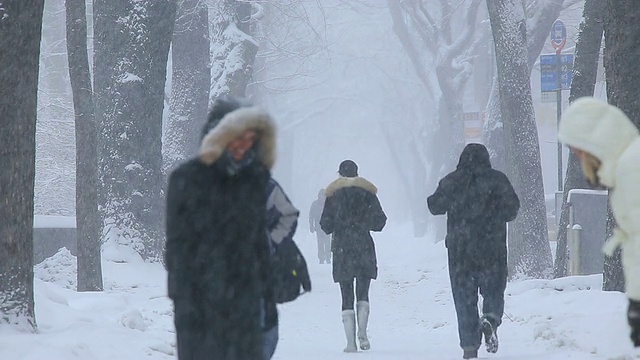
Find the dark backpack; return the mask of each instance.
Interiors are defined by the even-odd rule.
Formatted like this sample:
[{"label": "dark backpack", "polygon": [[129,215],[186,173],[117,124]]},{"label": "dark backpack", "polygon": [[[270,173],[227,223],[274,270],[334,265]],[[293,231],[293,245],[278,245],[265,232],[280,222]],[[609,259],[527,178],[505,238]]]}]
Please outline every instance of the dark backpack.
[{"label": "dark backpack", "polygon": [[311,291],[311,284],[306,262],[296,243],[289,239],[284,241],[276,248],[272,258],[272,263],[275,299],[277,303],[286,303],[294,300],[303,293]]}]

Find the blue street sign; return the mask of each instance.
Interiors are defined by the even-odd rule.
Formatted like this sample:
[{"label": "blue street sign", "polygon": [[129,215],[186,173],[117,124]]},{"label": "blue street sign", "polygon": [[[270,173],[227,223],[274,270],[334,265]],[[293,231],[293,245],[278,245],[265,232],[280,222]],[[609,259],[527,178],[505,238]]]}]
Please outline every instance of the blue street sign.
[{"label": "blue street sign", "polygon": [[[556,54],[551,54],[549,55],[540,55],[541,81],[541,92],[557,91],[557,87]],[[560,56],[561,60],[561,89],[566,90],[570,89],[572,78],[573,63],[574,55],[572,54],[565,54]]]},{"label": "blue street sign", "polygon": [[565,25],[562,21],[558,19],[553,24],[551,32],[551,41],[555,48],[565,45],[563,44],[566,40],[567,34]]}]

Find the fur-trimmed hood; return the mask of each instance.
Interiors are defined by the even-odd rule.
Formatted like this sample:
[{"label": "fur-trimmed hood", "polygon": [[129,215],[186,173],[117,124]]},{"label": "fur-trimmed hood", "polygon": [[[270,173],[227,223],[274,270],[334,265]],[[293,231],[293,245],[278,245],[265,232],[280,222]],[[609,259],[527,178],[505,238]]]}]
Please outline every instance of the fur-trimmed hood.
[{"label": "fur-trimmed hood", "polygon": [[362,177],[340,177],[333,181],[326,189],[326,196],[329,197],[333,195],[336,191],[342,188],[351,187],[359,187],[375,195],[377,193],[377,189],[375,185],[369,181]]},{"label": "fur-trimmed hood", "polygon": [[251,129],[257,132],[256,150],[259,158],[268,169],[272,168],[275,162],[275,125],[269,114],[261,108],[253,106],[254,107],[243,107],[230,112],[225,115],[216,126],[207,133],[202,140],[199,152],[199,157],[202,162],[209,165],[218,160],[232,141],[246,131]]}]

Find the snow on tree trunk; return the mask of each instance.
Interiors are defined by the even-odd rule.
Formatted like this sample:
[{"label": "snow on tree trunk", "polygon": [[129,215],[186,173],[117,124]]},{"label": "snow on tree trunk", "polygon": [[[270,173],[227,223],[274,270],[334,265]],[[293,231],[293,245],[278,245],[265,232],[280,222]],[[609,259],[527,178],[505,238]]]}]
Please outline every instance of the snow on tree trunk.
[{"label": "snow on tree trunk", "polygon": [[551,277],[551,253],[548,239],[538,136],[534,115],[529,77],[529,68],[527,63],[526,30],[522,5],[518,0],[487,1],[487,3],[494,40],[500,89],[501,111],[503,121],[509,176],[520,198],[521,206],[519,214],[515,221],[510,223],[508,245],[509,250],[508,265],[511,276],[524,276],[538,278]]},{"label": "snow on tree trunk", "polygon": [[77,291],[102,291],[103,287],[101,263],[101,246],[100,237],[102,226],[98,206],[98,176],[97,135],[94,112],[87,47],[87,28],[85,0],[66,0],[65,4],[66,14],[66,29],[70,82],[72,89],[75,114],[76,148],[76,213],[77,243]]},{"label": "snow on tree trunk", "polygon": [[[548,40],[551,27],[553,23],[558,17],[562,8],[564,0],[554,0],[545,2],[541,4],[536,1],[531,1],[530,6],[527,10],[528,15],[527,28],[527,60],[530,73],[542,50],[544,43]],[[484,142],[491,155],[492,166],[502,171],[506,171],[506,167],[503,125],[500,110],[499,88],[497,82],[497,78],[495,78],[492,85],[489,104],[487,106],[487,114],[484,129]]]},{"label": "snow on tree trunk", "polygon": [[238,0],[222,0],[214,3],[210,11],[212,15],[211,42],[212,61],[211,78],[210,101],[224,94],[230,94],[238,96],[245,96],[245,92],[253,71],[253,66],[258,50],[258,44],[251,34],[251,3]]},{"label": "snow on tree trunk", "polygon": [[33,276],[33,221],[35,165],[35,133],[37,110],[37,91],[41,34],[44,0],[22,0],[8,2],[0,1],[0,89],[0,114],[2,114],[2,126],[0,126],[0,141],[3,150],[0,154],[0,219],[0,325],[6,324],[23,331],[34,331],[36,324],[34,309]]},{"label": "snow on tree trunk", "polygon": [[[583,19],[581,23],[575,50],[575,57],[569,101],[571,102],[580,97],[587,96],[593,96],[594,92],[603,30],[603,14],[605,10],[605,3],[600,0],[586,0],[583,12]],[[556,257],[554,267],[554,277],[561,277],[566,276],[567,268],[567,227],[569,223],[569,208],[567,204],[568,192],[573,189],[580,188],[590,188],[582,172],[580,162],[574,154],[570,151],[565,180],[563,188],[563,204],[561,210],[557,238]]]},{"label": "snow on tree trunk", "polygon": [[504,140],[504,128],[502,120],[500,99],[499,92],[499,83],[497,73],[493,80],[486,112],[486,119],[483,130],[483,141],[490,154],[492,167],[501,171],[505,172],[507,171],[505,161],[506,156]]},{"label": "snow on tree trunk", "polygon": [[178,5],[175,26],[171,48],[172,54],[172,71],[170,113],[166,126],[163,144],[164,169],[166,173],[174,164],[195,154],[198,148],[201,128],[205,122],[208,108],[210,84],[210,44],[208,30],[208,8],[204,0],[179,0]]},{"label": "snow on tree trunk", "polygon": [[177,0],[94,0],[94,81],[96,118],[100,127],[99,146],[99,167],[101,179],[100,203],[102,207],[105,225],[103,240],[131,246],[145,258],[157,258],[162,250],[163,199],[162,194],[163,182],[161,144],[165,81],[169,46],[173,32]]},{"label": "snow on tree trunk", "polygon": [[[636,126],[640,129],[640,86],[640,70],[636,64],[640,54],[640,34],[637,30],[640,13],[640,4],[634,0],[608,0],[604,26],[605,46],[604,56],[607,84],[607,95],[609,103],[618,107],[627,115]],[[614,288],[622,289],[623,276],[618,253],[617,259],[606,259],[605,276]],[[607,224],[609,232],[615,226],[612,214],[609,213]]]}]

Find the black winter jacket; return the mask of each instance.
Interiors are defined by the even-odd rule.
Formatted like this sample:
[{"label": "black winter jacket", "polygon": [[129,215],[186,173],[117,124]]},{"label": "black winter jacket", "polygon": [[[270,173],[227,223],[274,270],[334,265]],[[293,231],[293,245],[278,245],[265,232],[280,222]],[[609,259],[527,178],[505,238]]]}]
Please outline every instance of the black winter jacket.
[{"label": "black winter jacket", "polygon": [[[204,138],[199,158],[188,161],[172,172],[169,179],[166,210],[166,262],[168,273],[168,295],[174,301],[176,331],[179,359],[263,360],[263,326],[270,320],[265,318],[265,303],[272,304],[270,316],[276,316],[270,273],[271,268],[266,219],[267,215],[267,188],[270,177],[269,173],[271,146],[270,128],[272,124],[266,113],[253,108],[232,111]],[[230,141],[246,128],[255,129],[260,136],[255,148],[246,156],[249,160],[240,167],[232,166],[224,151]]]},{"label": "black winter jacket", "polygon": [[369,231],[380,231],[384,228],[387,218],[376,195],[377,189],[373,184],[361,177],[341,177],[329,185],[326,190],[327,195],[320,221],[320,226],[325,233],[332,234],[333,270],[333,278],[335,282],[349,281],[356,277],[369,278],[373,279],[377,278],[377,262],[374,243]]},{"label": "black winter jacket", "polygon": [[428,208],[433,215],[447,214],[447,233],[445,244],[451,254],[455,257],[465,257],[493,261],[497,260],[506,261],[507,252],[506,243],[506,223],[515,219],[519,210],[520,202],[511,184],[505,174],[497,170],[492,169],[487,149],[481,144],[468,144],[462,153],[456,170],[443,178],[440,182],[435,193],[428,198]]}]

